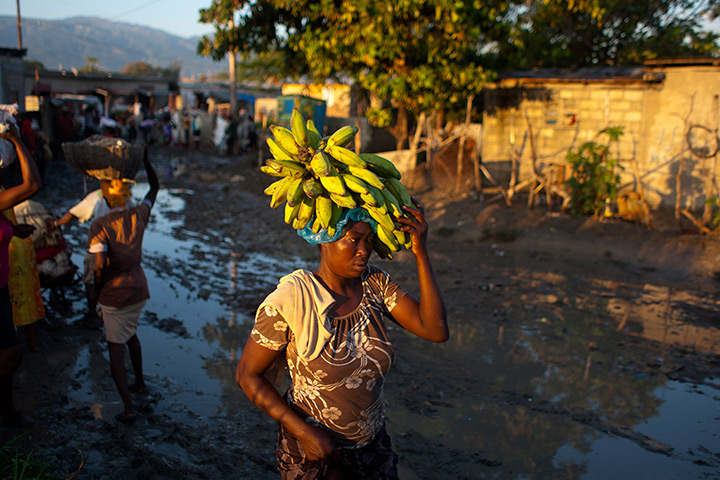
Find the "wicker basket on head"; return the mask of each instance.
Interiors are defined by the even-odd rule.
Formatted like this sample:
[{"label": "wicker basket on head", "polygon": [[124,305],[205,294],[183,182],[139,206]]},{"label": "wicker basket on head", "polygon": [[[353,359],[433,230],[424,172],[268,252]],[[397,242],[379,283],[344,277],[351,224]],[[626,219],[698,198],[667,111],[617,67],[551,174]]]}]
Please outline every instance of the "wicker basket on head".
[{"label": "wicker basket on head", "polygon": [[145,145],[132,144],[122,139],[98,137],[91,137],[79,142],[67,142],[62,144],[62,148],[68,163],[80,172],[101,180],[122,179],[134,179],[142,163]]}]

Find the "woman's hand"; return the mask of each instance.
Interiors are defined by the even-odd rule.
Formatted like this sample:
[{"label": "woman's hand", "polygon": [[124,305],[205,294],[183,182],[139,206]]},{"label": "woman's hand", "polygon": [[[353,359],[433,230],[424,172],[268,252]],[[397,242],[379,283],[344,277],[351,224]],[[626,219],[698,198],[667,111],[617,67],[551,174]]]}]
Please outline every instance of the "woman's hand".
[{"label": "woman's hand", "polygon": [[321,429],[308,424],[308,427],[302,435],[298,437],[302,444],[308,460],[326,463],[333,465],[340,465],[342,461],[341,457],[337,450],[333,441],[329,434]]},{"label": "woman's hand", "polygon": [[28,224],[17,224],[13,226],[13,234],[17,237],[23,239],[28,238],[36,230],[35,226]]},{"label": "woman's hand", "polygon": [[416,208],[405,206],[402,207],[404,211],[410,214],[413,218],[402,217],[397,219],[398,223],[402,224],[398,229],[410,234],[412,243],[412,250],[415,255],[426,253],[427,247],[427,235],[429,226],[425,218],[424,209],[418,199],[413,196],[412,199],[416,206]]}]

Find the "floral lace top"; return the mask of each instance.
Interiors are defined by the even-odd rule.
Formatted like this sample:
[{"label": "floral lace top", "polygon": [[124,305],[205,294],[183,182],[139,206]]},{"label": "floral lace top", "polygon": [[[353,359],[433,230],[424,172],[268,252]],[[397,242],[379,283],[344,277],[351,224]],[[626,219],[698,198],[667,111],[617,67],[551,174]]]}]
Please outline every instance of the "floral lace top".
[{"label": "floral lace top", "polygon": [[286,349],[287,362],[292,384],[286,398],[306,415],[311,422],[327,429],[339,445],[345,447],[360,447],[368,443],[384,425],[384,399],[383,388],[385,376],[393,362],[394,350],[386,331],[385,319],[406,292],[383,271],[370,265],[362,277],[363,296],[356,310],[348,315],[331,319],[332,337],[319,357],[309,362],[298,357],[293,334],[277,310],[270,306],[258,310],[251,338],[258,344],[274,350]]}]

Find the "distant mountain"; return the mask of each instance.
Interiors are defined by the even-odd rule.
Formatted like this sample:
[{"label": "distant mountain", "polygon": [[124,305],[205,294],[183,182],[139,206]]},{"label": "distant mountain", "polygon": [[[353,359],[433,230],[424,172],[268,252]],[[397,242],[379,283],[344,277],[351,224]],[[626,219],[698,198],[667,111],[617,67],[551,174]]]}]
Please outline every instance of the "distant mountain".
[{"label": "distant mountain", "polygon": [[[218,62],[196,55],[196,49],[199,37],[183,38],[152,28],[88,17],[75,17],[62,20],[47,21],[27,18],[23,18],[22,35],[23,48],[27,49],[25,60],[41,62],[48,70],[79,68],[87,66],[86,57],[96,57],[100,69],[118,73],[127,63],[143,61],[158,67],[167,67],[173,62],[180,62],[183,77],[198,76],[202,74],[210,75],[227,70],[227,61]],[[15,16],[0,16],[0,47],[17,48],[17,22]]]}]

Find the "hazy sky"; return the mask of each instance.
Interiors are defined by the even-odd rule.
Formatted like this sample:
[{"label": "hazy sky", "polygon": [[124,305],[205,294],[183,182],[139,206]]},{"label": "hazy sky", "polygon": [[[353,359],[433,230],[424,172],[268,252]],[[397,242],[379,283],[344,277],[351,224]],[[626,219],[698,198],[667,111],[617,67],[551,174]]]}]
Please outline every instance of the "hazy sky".
[{"label": "hazy sky", "polygon": [[[213,0],[127,0],[119,1],[95,0],[20,0],[20,11],[22,18],[54,20],[78,16],[99,17],[108,20],[140,25],[154,28],[183,37],[188,37],[213,33],[212,25],[198,23],[199,9],[209,7]],[[17,15],[16,0],[0,0],[0,15]]]}]

